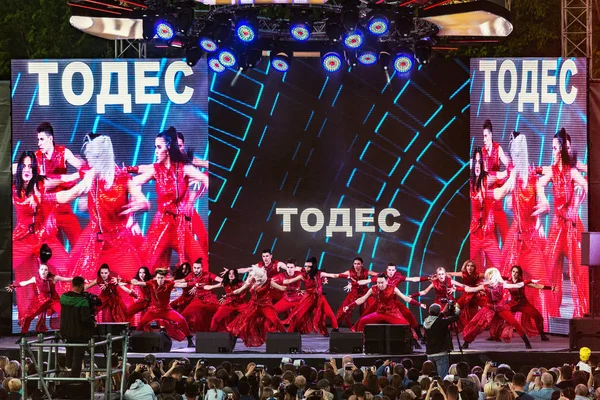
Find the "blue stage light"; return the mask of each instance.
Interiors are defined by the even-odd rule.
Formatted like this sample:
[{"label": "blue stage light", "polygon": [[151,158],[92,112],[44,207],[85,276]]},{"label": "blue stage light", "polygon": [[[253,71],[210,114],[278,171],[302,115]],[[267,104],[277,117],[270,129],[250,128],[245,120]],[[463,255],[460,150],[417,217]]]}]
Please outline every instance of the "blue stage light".
[{"label": "blue stage light", "polygon": [[303,22],[297,22],[290,25],[290,33],[293,38],[298,41],[305,41],[309,39],[310,35],[310,27],[307,23]]},{"label": "blue stage light", "polygon": [[155,32],[159,39],[167,41],[172,39],[174,37],[175,33],[173,26],[169,23],[165,21],[158,21],[155,26]]},{"label": "blue stage light", "polygon": [[206,37],[200,39],[199,44],[201,48],[207,52],[211,53],[216,51],[218,48],[217,44],[213,39]]},{"label": "blue stage light", "polygon": [[385,16],[373,16],[370,20],[368,24],[368,28],[370,32],[374,35],[379,36],[384,34],[388,32],[389,28],[389,22]]},{"label": "blue stage light", "polygon": [[322,65],[324,69],[328,72],[335,72],[339,71],[342,65],[343,60],[341,54],[332,51],[325,54],[322,58]]},{"label": "blue stage light", "polygon": [[255,27],[247,21],[240,21],[236,27],[236,32],[237,36],[242,42],[247,43],[252,42],[256,38],[257,34]]},{"label": "blue stage light", "polygon": [[358,52],[358,61],[363,65],[372,65],[378,62],[378,57],[377,52],[376,52],[372,49],[366,49]]},{"label": "blue stage light", "polygon": [[226,68],[230,68],[234,67],[237,63],[237,57],[234,51],[230,49],[226,48],[224,48],[219,52],[218,59],[221,64]]},{"label": "blue stage light", "polygon": [[290,57],[286,53],[280,52],[276,53],[272,51],[270,56],[271,62],[271,66],[276,70],[280,72],[288,72],[290,65]]},{"label": "blue stage light", "polygon": [[394,68],[398,73],[403,74],[410,72],[414,64],[413,58],[411,54],[407,52],[399,51],[396,55],[394,59]]},{"label": "blue stage light", "polygon": [[220,63],[218,57],[214,56],[208,59],[208,65],[211,70],[217,73],[221,73],[221,72],[225,71],[225,67]]},{"label": "blue stage light", "polygon": [[344,45],[348,48],[353,49],[357,49],[362,45],[364,41],[364,37],[361,31],[357,30],[353,30],[355,31],[348,31],[344,37]]}]

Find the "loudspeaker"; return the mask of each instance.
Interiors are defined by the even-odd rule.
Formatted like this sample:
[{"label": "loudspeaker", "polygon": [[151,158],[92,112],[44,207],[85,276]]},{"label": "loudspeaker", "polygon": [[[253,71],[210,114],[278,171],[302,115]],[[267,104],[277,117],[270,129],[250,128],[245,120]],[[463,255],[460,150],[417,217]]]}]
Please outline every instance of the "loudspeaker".
[{"label": "loudspeaker", "polygon": [[166,352],[170,352],[172,345],[172,339],[164,332],[136,332],[138,331],[132,333],[130,340],[131,348],[133,352],[144,353]]},{"label": "loudspeaker", "polygon": [[600,350],[600,318],[575,318],[570,320],[569,329],[569,348],[572,350],[577,350],[582,347],[587,347],[594,351]]},{"label": "loudspeaker", "polygon": [[123,334],[127,335],[129,332],[129,328],[130,324],[121,322],[109,322],[107,323],[97,323],[98,335],[104,338],[109,332],[113,337],[118,336]]},{"label": "loudspeaker", "polygon": [[412,345],[412,332],[409,325],[371,324],[373,325],[366,325],[364,331],[364,337],[365,353],[370,354],[388,354],[392,355],[411,354],[413,350]]},{"label": "loudspeaker", "polygon": [[368,354],[386,354],[386,327],[389,325],[383,324],[370,324],[365,326],[364,331],[364,352]]},{"label": "loudspeaker", "polygon": [[345,333],[335,332],[331,332],[329,340],[329,353],[341,353],[345,354],[358,353],[363,353],[363,334],[359,332]]},{"label": "loudspeaker", "polygon": [[209,353],[213,354],[222,353],[232,353],[236,343],[236,338],[227,332],[196,332],[196,353]]},{"label": "loudspeaker", "polygon": [[302,352],[302,348],[301,335],[297,332],[292,333],[267,333],[266,353],[275,354],[294,354]]}]

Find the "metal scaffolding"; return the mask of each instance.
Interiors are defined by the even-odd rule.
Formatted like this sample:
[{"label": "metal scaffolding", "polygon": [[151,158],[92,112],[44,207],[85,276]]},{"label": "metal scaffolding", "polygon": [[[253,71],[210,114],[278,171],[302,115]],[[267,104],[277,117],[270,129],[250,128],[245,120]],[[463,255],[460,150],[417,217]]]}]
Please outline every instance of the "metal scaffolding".
[{"label": "metal scaffolding", "polygon": [[562,57],[584,57],[591,61],[592,57],[592,0],[561,0],[561,33]]},{"label": "metal scaffolding", "polygon": [[138,40],[121,39],[114,41],[114,58],[147,58],[147,46],[144,41]]}]

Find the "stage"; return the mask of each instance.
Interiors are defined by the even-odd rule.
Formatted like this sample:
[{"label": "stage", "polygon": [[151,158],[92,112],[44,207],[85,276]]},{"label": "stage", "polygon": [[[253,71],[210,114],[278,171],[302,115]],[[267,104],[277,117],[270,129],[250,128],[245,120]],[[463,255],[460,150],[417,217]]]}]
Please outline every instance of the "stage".
[{"label": "stage", "polygon": [[[553,366],[561,365],[565,363],[575,363],[580,359],[577,351],[569,352],[569,337],[559,336],[550,336],[550,341],[542,342],[539,337],[530,338],[533,349],[526,349],[520,338],[516,337],[509,343],[502,343],[487,341],[485,333],[478,337],[462,355],[458,350],[451,353],[451,363],[457,362],[463,359],[471,365],[481,365],[488,360],[509,364],[513,369],[517,371],[526,366],[536,365]],[[238,338],[233,353],[212,354],[208,353],[196,353],[194,348],[186,348],[186,341],[180,342],[174,341],[170,352],[154,353],[158,359],[168,360],[185,356],[191,360],[204,359],[210,365],[217,365],[224,360],[245,364],[252,361],[258,364],[265,364],[267,368],[277,366],[280,362],[282,357],[288,357],[294,359],[304,359],[306,363],[319,369],[323,367],[323,362],[331,357],[336,359],[339,367],[341,363],[341,358],[346,354],[335,354],[329,352],[329,338],[315,335],[302,335],[302,352],[295,354],[266,354],[266,345],[254,348],[248,348]],[[352,354],[357,366],[369,366],[379,359],[391,359],[397,361],[406,357],[412,358],[418,366],[426,359],[425,350],[425,344],[422,349],[410,354],[399,355],[383,354],[368,354],[360,353]],[[20,359],[18,346],[15,342],[16,337],[2,337],[0,341],[0,354],[8,355],[12,359]],[[133,363],[140,362],[147,353],[128,352],[128,362]],[[455,349],[457,349],[456,340],[454,340]],[[341,332],[349,330],[341,328]]]}]

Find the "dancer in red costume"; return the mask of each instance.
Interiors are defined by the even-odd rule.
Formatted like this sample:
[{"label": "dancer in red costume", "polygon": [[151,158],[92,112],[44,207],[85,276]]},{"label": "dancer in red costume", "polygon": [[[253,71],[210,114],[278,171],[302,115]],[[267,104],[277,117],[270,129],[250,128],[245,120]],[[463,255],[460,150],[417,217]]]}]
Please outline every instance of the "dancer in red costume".
[{"label": "dancer in red costume", "polygon": [[210,286],[223,280],[211,272],[203,272],[202,259],[200,258],[193,263],[192,270],[192,274],[187,277],[185,281],[191,288],[189,292],[194,298],[181,314],[188,322],[191,331],[196,332],[204,332],[209,331],[212,319],[219,307],[219,303],[217,297],[211,290]]},{"label": "dancer in red costume", "polygon": [[[509,178],[502,187],[494,189],[494,197],[499,201],[512,192],[512,206],[514,218],[502,250],[502,276],[508,276],[513,265],[521,265],[524,269],[524,279],[545,278],[548,274],[544,262],[543,250],[544,246],[544,239],[541,222],[537,215],[543,211],[538,205],[537,198],[541,195],[537,189],[537,176],[534,168],[529,165],[527,142],[525,135],[513,131],[511,135],[510,151],[514,167]],[[525,293],[536,309],[542,312],[546,325],[549,317],[548,308],[551,302],[550,296],[545,293],[540,294],[532,288],[526,288]]]},{"label": "dancer in red costume", "polygon": [[275,303],[274,306],[278,314],[290,312],[289,311],[293,308],[301,301],[303,294],[300,289],[302,277],[302,273],[295,259],[291,259],[287,261],[285,271],[275,276],[273,279],[276,283],[287,287],[287,288],[282,299]]},{"label": "dancer in red costume", "polygon": [[[238,273],[242,274],[250,272],[255,268],[260,268],[265,270],[269,279],[273,279],[280,271],[284,271],[286,268],[286,264],[280,261],[273,259],[271,249],[264,249],[261,253],[262,261],[249,267],[242,268],[238,269]],[[271,297],[274,303],[274,304],[283,298],[283,293],[278,291],[271,293]],[[225,270],[221,274],[223,277]]]},{"label": "dancer in red costume", "polygon": [[206,289],[211,290],[219,287],[223,287],[225,291],[225,295],[220,300],[219,308],[213,317],[211,322],[210,331],[217,332],[223,332],[227,331],[227,326],[238,314],[245,302],[245,294],[242,292],[234,294],[235,291],[243,286],[243,282],[239,278],[238,271],[235,269],[231,269],[226,272],[221,283],[216,285],[206,287]]},{"label": "dancer in red costume", "polygon": [[[495,209],[496,205],[503,202],[494,200],[493,191],[488,188],[488,175],[484,168],[484,160],[481,148],[476,147],[472,158],[474,165],[471,171],[470,189],[471,211],[470,236],[470,256],[477,265],[498,268],[500,265],[500,251],[497,240],[495,236],[495,217],[500,212]],[[505,232],[502,237],[503,243],[506,237]],[[506,222],[506,215],[501,225]]]},{"label": "dancer in red costume", "polygon": [[[337,321],[340,326],[343,320],[349,328],[353,326],[353,324],[351,320],[352,312],[357,305],[354,301],[365,295],[369,288],[359,285],[359,281],[367,279],[368,277],[377,276],[377,273],[363,268],[363,259],[357,256],[353,261],[353,268],[341,275],[349,278],[351,283],[344,289],[349,291],[348,295],[346,296],[336,314]],[[359,315],[362,315],[366,307],[361,303],[359,306]],[[345,309],[346,305],[349,308]]]},{"label": "dancer in red costume", "polygon": [[[37,275],[28,280],[9,285],[6,289],[9,293],[17,288],[21,288],[30,285],[34,285],[35,296],[30,302],[26,313],[19,315],[19,324],[21,327],[21,337],[29,331],[30,324],[36,316],[40,316],[35,329],[36,333],[46,332],[46,314],[51,315],[54,313],[60,314],[60,305],[59,296],[55,287],[55,282],[69,282],[73,279],[51,274],[48,267],[47,263],[52,256],[52,250],[47,244],[43,244],[40,251],[40,259],[41,263]],[[50,324],[53,329],[59,329],[59,325],[57,320],[51,319]]]},{"label": "dancer in red costume", "polygon": [[563,258],[567,257],[574,309],[572,317],[581,317],[588,311],[588,274],[581,265],[581,237],[583,226],[578,214],[579,207],[588,190],[587,182],[576,168],[576,159],[569,154],[568,136],[563,127],[553,138],[553,154],[554,162],[552,166],[545,168],[544,174],[538,182],[538,190],[540,201],[539,212],[549,212],[549,205],[543,189],[548,183],[552,182],[554,205],[553,219],[546,245],[545,257],[546,263],[551,269],[551,281],[557,288],[550,309],[550,316],[559,316],[562,299]]},{"label": "dancer in red costume", "polygon": [[[194,297],[194,295],[190,293],[191,287],[189,286],[182,289],[182,294],[177,299],[173,300],[170,304],[172,308],[176,311],[181,314],[186,307],[190,304]],[[191,272],[191,268],[190,263],[186,262],[178,267],[173,274],[173,279],[177,282],[181,282],[185,280]]]},{"label": "dancer in red costume", "polygon": [[456,291],[456,287],[464,287],[465,285],[454,280],[446,274],[446,271],[444,267],[438,267],[436,270],[436,274],[432,279],[431,284],[425,289],[416,293],[411,294],[410,297],[412,298],[426,295],[432,288],[435,290],[436,297],[435,298],[434,303],[438,304],[443,308],[443,312],[446,312],[448,308],[448,302],[455,301],[454,292]]},{"label": "dancer in red costume", "polygon": [[[58,145],[54,143],[54,131],[52,125],[47,122],[43,122],[38,126],[37,131],[38,145],[39,149],[35,153],[36,158],[40,169],[40,174],[45,176],[46,178],[60,180],[62,176],[67,174],[68,164],[79,170],[84,165],[83,161],[73,155],[69,149],[62,145]],[[65,203],[57,205],[54,211],[58,230],[64,233],[72,248],[77,241],[81,232],[81,227],[77,218],[73,212],[70,205]],[[60,191],[70,188],[65,183],[47,192],[51,193]]]},{"label": "dancer in red costume", "polygon": [[92,281],[85,286],[85,291],[97,285],[100,289],[99,299],[103,303],[96,308],[96,312],[102,311],[102,322],[124,322],[128,321],[128,317],[127,308],[118,290],[118,287],[133,297],[137,296],[133,290],[121,285],[117,276],[111,274],[111,270],[107,264],[103,264],[99,269],[97,273],[97,278]]},{"label": "dancer in red costume", "polygon": [[208,177],[190,164],[188,155],[181,153],[178,146],[175,128],[171,127],[166,131],[160,133],[155,140],[155,153],[157,162],[148,170],[133,178],[135,183],[141,185],[155,179],[158,209],[146,236],[142,249],[146,265],[152,270],[164,265],[168,265],[173,250],[178,253],[180,263],[191,262],[201,257],[203,253],[201,246],[196,240],[192,231],[192,217],[186,214],[188,186],[196,181],[208,188]]},{"label": "dancer in red costume", "polygon": [[73,275],[91,279],[102,264],[111,265],[116,276],[133,276],[142,264],[134,238],[142,233],[134,218],[134,212],[148,209],[149,205],[139,186],[135,185],[127,172],[115,165],[112,141],[108,136],[88,133],[84,147],[85,156],[91,169],[86,174],[86,178],[90,176],[93,180],[86,199],[80,199],[79,204],[86,206],[89,212],[90,220],[70,254],[74,262]]},{"label": "dancer in red costume", "polygon": [[249,288],[251,295],[249,302],[244,306],[237,317],[229,324],[227,328],[230,333],[237,337],[241,337],[244,343],[248,347],[254,347],[261,346],[266,340],[266,333],[276,331],[285,332],[285,328],[279,319],[277,313],[272,304],[271,291],[274,289],[284,292],[287,288],[278,284],[268,278],[265,269],[254,267],[246,283],[240,288],[233,291],[233,295],[238,295]]},{"label": "dancer in red costume", "polygon": [[[459,326],[460,330],[464,329],[477,313],[479,309],[485,306],[486,298],[482,292],[464,292],[457,302],[461,311],[459,322]],[[478,273],[476,264],[472,260],[466,260],[463,264],[460,272],[454,272],[446,274],[454,277],[458,276],[462,277],[462,284],[469,287],[475,287],[479,286],[483,278],[483,274]]]},{"label": "dancer in red costume", "polygon": [[188,343],[188,347],[194,347],[194,345],[188,324],[183,316],[172,309],[169,303],[171,293],[174,287],[187,287],[187,283],[184,282],[176,283],[172,280],[165,279],[168,272],[166,269],[157,269],[155,272],[155,279],[144,282],[136,280],[132,280],[132,285],[146,287],[150,290],[150,305],[143,317],[141,319],[139,325],[140,330],[144,329],[149,330],[149,324],[155,320],[161,320],[166,324],[167,332],[174,339],[181,341],[187,337]]},{"label": "dancer in red costume", "polygon": [[[352,327],[352,331],[359,332],[363,331],[365,325],[370,324],[384,323],[391,324],[408,324],[408,321],[403,317],[401,311],[396,307],[395,298],[397,297],[408,303],[419,306],[424,309],[426,309],[425,305],[401,293],[399,289],[394,286],[388,284],[388,277],[386,273],[381,273],[377,278],[377,285],[369,289],[365,295],[357,299],[354,303],[358,305],[363,304],[369,297],[374,296],[377,307],[376,311],[363,317]],[[346,313],[352,304],[343,307]]]},{"label": "dancer in red costume", "polygon": [[[325,336],[329,335],[326,324],[326,318],[330,319],[334,333],[338,331],[339,327],[337,320],[327,300],[322,292],[322,286],[326,281],[327,278],[338,278],[341,274],[333,274],[324,272],[319,270],[316,257],[311,257],[306,261],[301,275],[305,286],[305,294],[290,314],[286,321],[289,325],[288,332],[299,332],[304,334],[312,332],[319,333]],[[312,311],[312,318],[309,317]]]},{"label": "dancer in red costume", "polygon": [[[485,171],[492,176],[500,172],[500,162],[507,168],[509,169],[510,161],[499,144],[493,141],[493,128],[490,120],[485,120],[483,127],[483,139],[484,145],[482,152],[484,167]],[[498,229],[499,237],[504,244],[508,231],[508,224],[502,201],[495,201],[493,204],[494,221],[495,227]]]},{"label": "dancer in red costume", "polygon": [[[420,282],[429,280],[429,276],[421,277],[407,277],[398,271],[394,263],[388,263],[386,270],[386,274],[388,281],[388,286],[396,287],[400,284],[406,282]],[[417,321],[413,314],[399,298],[394,298],[395,305],[409,324],[418,338],[422,340],[422,334]],[[369,314],[376,312],[378,305],[375,301],[361,314],[361,318]],[[365,285],[369,283],[377,283],[378,277],[372,277],[369,279],[359,281],[359,285]],[[422,347],[415,341],[414,345],[418,350]]]},{"label": "dancer in red costume", "polygon": [[485,273],[485,279],[482,285],[474,287],[465,287],[466,293],[473,293],[481,291],[485,292],[487,299],[485,307],[481,308],[475,316],[463,331],[464,343],[462,348],[467,349],[477,336],[490,326],[494,318],[498,318],[506,322],[514,327],[520,335],[527,349],[532,347],[520,323],[516,321],[513,315],[510,311],[510,295],[507,289],[517,289],[524,286],[523,282],[512,284],[504,282],[498,269],[494,268],[488,268]]},{"label": "dancer in red costume", "polygon": [[[146,287],[138,286],[134,286],[135,302],[128,307],[126,314],[132,326],[138,326],[138,321],[135,321],[135,318],[138,313],[141,313],[141,318],[150,304],[150,290]],[[138,281],[146,282],[152,279],[152,275],[147,267],[141,266],[134,278],[134,279]],[[123,282],[123,284],[131,283],[132,282]]]},{"label": "dancer in red costume", "polygon": [[[43,242],[53,249],[53,258],[49,265],[50,272],[54,275],[66,275],[71,258],[57,238],[56,220],[53,211],[57,203],[66,204],[81,195],[89,184],[89,179],[85,180],[68,190],[51,193],[46,192],[45,180],[39,173],[36,159],[33,152],[27,151],[21,154],[16,167],[15,182],[12,189],[12,198],[16,219],[12,236],[12,259],[15,282],[24,281],[34,276],[39,268],[38,256]],[[17,291],[16,300],[19,315],[25,315],[28,303],[34,294],[31,285]]]}]

